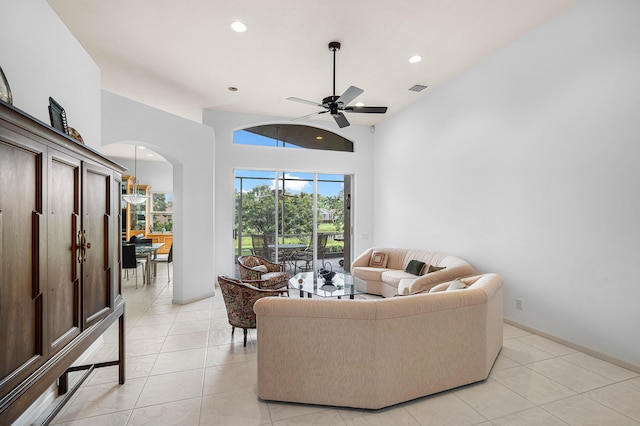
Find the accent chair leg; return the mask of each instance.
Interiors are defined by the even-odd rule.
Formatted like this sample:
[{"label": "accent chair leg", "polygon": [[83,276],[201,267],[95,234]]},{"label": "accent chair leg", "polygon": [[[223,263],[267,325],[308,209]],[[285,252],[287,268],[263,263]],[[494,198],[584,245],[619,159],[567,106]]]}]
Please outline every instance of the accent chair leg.
[{"label": "accent chair leg", "polygon": [[244,335],[244,345],[242,346],[246,347],[247,339],[247,329],[245,328],[243,329]]}]

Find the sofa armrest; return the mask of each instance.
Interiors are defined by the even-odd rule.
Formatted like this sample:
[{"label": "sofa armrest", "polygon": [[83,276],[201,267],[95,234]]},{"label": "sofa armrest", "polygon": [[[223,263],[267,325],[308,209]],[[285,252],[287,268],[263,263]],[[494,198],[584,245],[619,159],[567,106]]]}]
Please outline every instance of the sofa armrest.
[{"label": "sofa armrest", "polygon": [[445,282],[452,281],[457,278],[465,277],[473,274],[473,267],[470,265],[465,263],[450,267],[421,276],[412,281],[401,282],[402,288],[399,284],[398,291],[399,294],[411,294],[423,291],[428,291],[436,285]]},{"label": "sofa armrest", "polygon": [[356,267],[363,267],[369,266],[369,261],[371,257],[372,251],[373,253],[373,248],[369,248],[355,259],[353,260],[351,264],[351,268]]}]

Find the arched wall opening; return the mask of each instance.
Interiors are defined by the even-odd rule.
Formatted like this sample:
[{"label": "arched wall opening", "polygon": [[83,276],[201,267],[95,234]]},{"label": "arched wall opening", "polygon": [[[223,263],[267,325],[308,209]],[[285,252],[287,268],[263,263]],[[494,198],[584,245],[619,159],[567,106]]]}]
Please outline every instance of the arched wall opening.
[{"label": "arched wall opening", "polygon": [[211,127],[178,117],[108,92],[102,91],[102,146],[118,143],[143,144],[164,157],[173,167],[174,218],[173,239],[173,302],[179,304],[189,303],[213,295],[215,279],[213,263],[215,242],[214,223],[214,156],[215,134]]}]

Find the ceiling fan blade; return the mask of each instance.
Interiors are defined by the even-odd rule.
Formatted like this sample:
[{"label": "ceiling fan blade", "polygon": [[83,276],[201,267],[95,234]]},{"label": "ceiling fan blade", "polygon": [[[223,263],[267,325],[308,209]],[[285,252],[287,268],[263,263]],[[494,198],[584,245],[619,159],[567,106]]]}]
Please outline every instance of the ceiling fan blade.
[{"label": "ceiling fan blade", "polygon": [[340,128],[343,128],[349,126],[350,124],[346,117],[342,113],[338,113],[338,114],[333,115],[333,117],[336,122]]},{"label": "ceiling fan blade", "polygon": [[321,111],[312,113],[307,115],[291,119],[293,120],[291,121],[298,121],[306,119],[316,115],[324,114],[330,112],[327,110],[323,111]]},{"label": "ceiling fan blade", "polygon": [[319,106],[322,107],[323,105],[316,102],[303,99],[295,97],[287,97],[289,98],[285,98],[288,100],[315,106]]},{"label": "ceiling fan blade", "polygon": [[364,90],[354,86],[350,86],[336,101],[338,103],[342,103],[343,105],[347,105],[357,97],[364,92]]},{"label": "ceiling fan blade", "polygon": [[363,113],[376,113],[381,114],[386,113],[387,109],[387,107],[383,107],[363,106],[350,106],[344,108],[344,111],[348,112]]}]

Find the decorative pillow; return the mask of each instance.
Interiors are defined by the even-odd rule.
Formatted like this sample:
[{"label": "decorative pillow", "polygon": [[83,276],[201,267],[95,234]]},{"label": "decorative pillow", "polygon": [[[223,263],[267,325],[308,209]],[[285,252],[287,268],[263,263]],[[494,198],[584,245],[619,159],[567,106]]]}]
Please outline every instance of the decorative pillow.
[{"label": "decorative pillow", "polygon": [[429,273],[436,272],[443,269],[446,269],[446,267],[440,267],[432,265],[426,265],[426,263],[420,272],[420,275],[424,275]]},{"label": "decorative pillow", "polygon": [[387,253],[383,252],[374,251],[372,254],[369,262],[369,266],[372,267],[382,268],[386,268],[388,260],[388,256]]},{"label": "decorative pillow", "polygon": [[266,265],[258,265],[252,268],[252,269],[263,273],[267,273],[268,271],[268,269]]},{"label": "decorative pillow", "polygon": [[415,275],[419,275],[421,271],[425,265],[425,263],[417,260],[411,260],[408,264],[405,270],[405,272]]},{"label": "decorative pillow", "polygon": [[460,279],[454,279],[456,280],[452,281],[450,285],[448,286],[446,291],[456,290],[461,289],[466,289],[467,287],[467,285],[463,283]]}]

